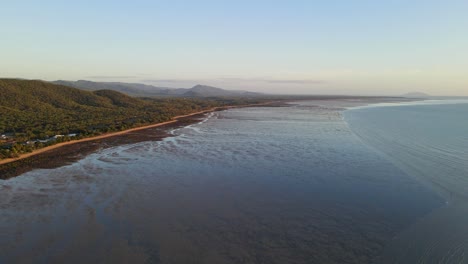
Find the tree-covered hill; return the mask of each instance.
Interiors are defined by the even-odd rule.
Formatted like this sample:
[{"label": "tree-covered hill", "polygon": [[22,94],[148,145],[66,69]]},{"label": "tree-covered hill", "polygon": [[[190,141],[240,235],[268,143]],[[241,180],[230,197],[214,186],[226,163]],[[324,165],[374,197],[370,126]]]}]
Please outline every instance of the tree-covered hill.
[{"label": "tree-covered hill", "polygon": [[[56,135],[76,134],[80,137],[85,137],[113,131],[118,131],[147,124],[166,121],[177,115],[185,114],[217,106],[253,103],[257,101],[238,99],[192,99],[182,98],[148,99],[136,98],[114,91],[109,90],[87,91],[43,81],[34,80],[0,79],[0,135],[7,135],[0,139],[0,159],[9,156],[14,156],[11,150],[20,153],[44,146],[40,142],[51,138]],[[44,144],[51,144],[71,138],[65,137],[53,141],[51,140]],[[27,145],[26,141],[35,142]]]},{"label": "tree-covered hill", "polygon": [[54,85],[50,83],[41,81],[20,80],[12,79],[0,79],[0,106],[15,108],[21,110],[37,110],[41,111],[45,108],[55,108],[63,110],[74,110],[89,107],[95,107],[112,108],[116,106],[125,105],[129,103],[138,104],[139,100],[113,91],[99,91],[91,92],[60,85]]}]

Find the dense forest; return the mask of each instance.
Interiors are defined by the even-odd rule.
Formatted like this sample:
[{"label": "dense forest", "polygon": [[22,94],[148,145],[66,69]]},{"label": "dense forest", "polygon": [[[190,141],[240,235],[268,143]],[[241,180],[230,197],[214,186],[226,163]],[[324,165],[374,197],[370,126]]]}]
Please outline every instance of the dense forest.
[{"label": "dense forest", "polygon": [[152,123],[167,121],[176,116],[216,107],[257,103],[262,99],[228,98],[206,98],[202,99],[188,98],[134,98],[118,92],[109,90],[87,91],[43,81],[10,79],[0,79],[0,159],[17,156],[22,153],[29,152],[35,149],[60,142],[92,136],[114,131],[119,131]]}]

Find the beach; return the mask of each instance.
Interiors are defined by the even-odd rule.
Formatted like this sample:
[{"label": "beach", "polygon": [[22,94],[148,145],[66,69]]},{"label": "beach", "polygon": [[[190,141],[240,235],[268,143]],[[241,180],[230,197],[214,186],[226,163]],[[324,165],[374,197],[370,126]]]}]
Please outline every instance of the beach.
[{"label": "beach", "polygon": [[[268,102],[253,105],[227,106],[217,107],[184,115],[176,116],[169,121],[146,125],[121,131],[113,132],[91,137],[59,143],[23,154],[16,158],[9,158],[0,160],[0,179],[12,177],[25,172],[31,169],[57,166],[61,164],[65,164],[94,150],[104,146],[116,145],[125,143],[143,141],[149,139],[143,133],[136,137],[125,137],[129,134],[145,130],[186,124],[195,121],[191,119],[215,111],[220,111],[238,107],[265,106],[274,102]],[[159,139],[167,136],[164,130],[158,131]],[[107,144],[101,140],[116,138],[115,140],[108,140]],[[8,166],[9,164],[20,163],[18,166]],[[27,159],[31,160],[27,162],[22,162]]]}]

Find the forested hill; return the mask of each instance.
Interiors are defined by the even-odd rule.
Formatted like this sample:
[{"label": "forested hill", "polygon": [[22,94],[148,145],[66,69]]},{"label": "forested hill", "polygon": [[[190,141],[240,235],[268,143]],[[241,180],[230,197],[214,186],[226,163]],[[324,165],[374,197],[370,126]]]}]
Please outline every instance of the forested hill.
[{"label": "forested hill", "polygon": [[[146,124],[166,121],[177,115],[185,114],[217,106],[251,103],[258,102],[253,100],[233,99],[189,99],[185,98],[149,99],[134,98],[118,92],[109,90],[87,91],[43,81],[10,79],[0,79],[0,137],[0,159],[41,147],[45,144],[53,144],[59,141],[70,140],[66,135],[75,134],[77,138],[90,136],[113,131],[118,131]],[[55,140],[51,139],[57,135],[65,136]]]},{"label": "forested hill", "polygon": [[137,106],[145,102],[139,99],[133,98],[118,92],[104,90],[91,92],[60,85],[56,85],[42,81],[19,80],[13,79],[0,79],[0,106],[11,110],[34,111],[50,111],[59,112],[67,110],[88,110],[92,107],[99,108],[114,108],[120,106]]}]

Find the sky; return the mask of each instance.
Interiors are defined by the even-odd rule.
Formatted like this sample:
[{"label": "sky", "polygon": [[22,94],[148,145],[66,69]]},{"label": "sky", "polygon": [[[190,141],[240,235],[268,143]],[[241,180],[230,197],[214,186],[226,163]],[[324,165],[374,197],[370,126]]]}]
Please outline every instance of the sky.
[{"label": "sky", "polygon": [[240,89],[271,93],[308,94],[395,95],[416,91],[437,95],[468,95],[468,0],[390,0],[384,1],[366,0],[281,0],[192,1],[168,0],[164,1],[152,0],[112,1],[104,0],[82,1],[22,0],[8,1],[0,0],[0,77],[52,80],[77,80],[137,82],[167,87],[190,87],[198,83],[230,89]]}]

